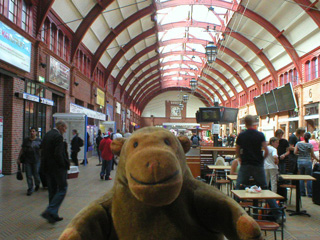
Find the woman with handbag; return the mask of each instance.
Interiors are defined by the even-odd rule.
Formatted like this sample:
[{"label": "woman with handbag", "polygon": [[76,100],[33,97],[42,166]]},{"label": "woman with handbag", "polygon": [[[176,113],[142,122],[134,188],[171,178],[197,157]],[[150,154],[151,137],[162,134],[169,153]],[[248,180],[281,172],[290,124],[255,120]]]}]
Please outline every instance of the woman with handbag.
[{"label": "woman with handbag", "polygon": [[[30,136],[24,139],[23,142],[21,150],[19,156],[18,164],[22,163],[25,164],[26,177],[28,186],[27,195],[30,196],[33,192],[34,191],[38,191],[40,184],[39,170],[40,164],[40,149],[41,141],[37,136],[37,129],[31,126],[30,131]],[[35,187],[34,189],[34,185],[35,183]]]}]

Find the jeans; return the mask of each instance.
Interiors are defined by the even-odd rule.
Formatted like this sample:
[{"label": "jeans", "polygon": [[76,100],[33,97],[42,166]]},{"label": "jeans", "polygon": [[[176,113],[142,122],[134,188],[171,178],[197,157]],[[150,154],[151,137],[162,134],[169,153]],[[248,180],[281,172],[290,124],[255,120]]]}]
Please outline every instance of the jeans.
[{"label": "jeans", "polygon": [[[237,190],[241,188],[245,187],[249,185],[249,181],[251,175],[252,177],[253,175],[255,183],[263,189],[268,189],[266,181],[266,178],[264,166],[243,165],[241,165],[238,175],[236,186]],[[275,200],[273,199],[266,199],[267,203],[269,204],[270,208],[277,208],[279,207]],[[278,211],[272,212],[272,213],[276,219],[282,216],[282,212],[280,210]]]},{"label": "jeans", "polygon": [[71,157],[72,161],[75,165],[75,166],[79,166],[78,159],[78,152],[76,151],[72,151],[71,153]]},{"label": "jeans", "polygon": [[28,186],[28,190],[33,191],[33,177],[34,179],[35,186],[40,186],[40,179],[39,172],[40,162],[37,163],[27,163],[25,164],[26,178]]},{"label": "jeans", "polygon": [[[301,175],[312,175],[312,162],[310,161],[306,161],[298,160],[298,168]],[[301,196],[305,196],[306,194],[305,184],[304,180],[300,180],[300,190]],[[312,181],[307,181],[307,192],[309,197],[312,197]]]},{"label": "jeans", "polygon": [[285,159],[281,160],[280,160],[278,165],[280,174],[286,174],[286,166]]},{"label": "jeans", "polygon": [[102,166],[101,169],[100,176],[105,176],[105,178],[109,178],[111,170],[112,162],[112,160],[104,160],[103,158],[102,162]]},{"label": "jeans", "polygon": [[61,169],[60,169],[55,172],[53,172],[47,173],[47,180],[49,196],[49,204],[46,210],[46,211],[54,216],[58,217],[58,211],[63,201],[66,194],[68,185],[67,182],[67,170]]},{"label": "jeans", "polygon": [[101,163],[101,158],[102,160],[101,156],[101,152],[98,148],[97,150],[98,157],[99,163],[100,165]]}]

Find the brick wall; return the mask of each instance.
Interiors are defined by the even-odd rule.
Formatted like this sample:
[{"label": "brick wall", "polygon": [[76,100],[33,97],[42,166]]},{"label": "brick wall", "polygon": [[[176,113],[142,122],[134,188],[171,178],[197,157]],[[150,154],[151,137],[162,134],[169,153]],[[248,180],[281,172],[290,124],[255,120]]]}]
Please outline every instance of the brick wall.
[{"label": "brick wall", "polygon": [[24,92],[24,81],[18,78],[4,77],[4,94],[3,96],[6,101],[3,106],[4,124],[4,130],[3,153],[3,174],[14,174],[17,170],[16,160],[17,160],[19,152],[21,148],[22,141],[23,123],[23,118],[24,100],[18,98],[14,96],[15,92]]}]

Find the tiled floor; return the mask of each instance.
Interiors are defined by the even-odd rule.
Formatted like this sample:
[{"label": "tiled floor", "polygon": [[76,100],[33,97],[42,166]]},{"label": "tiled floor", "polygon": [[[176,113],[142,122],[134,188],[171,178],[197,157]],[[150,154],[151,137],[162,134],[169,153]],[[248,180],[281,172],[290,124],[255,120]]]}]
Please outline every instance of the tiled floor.
[{"label": "tiled floor", "polygon": [[[69,186],[67,195],[60,209],[60,214],[64,220],[53,225],[47,223],[40,215],[47,205],[47,191],[42,189],[30,196],[26,196],[26,192],[27,186],[25,181],[17,181],[14,175],[0,178],[0,240],[10,240],[15,239],[24,240],[57,239],[63,230],[77,212],[110,189],[113,184],[113,180],[109,181],[100,181],[99,174],[100,167],[96,166],[98,159],[94,157],[89,160],[89,166],[80,166],[80,173],[78,178],[68,180]],[[285,225],[285,239],[302,239],[300,240],[311,239],[320,240],[320,206],[313,204],[310,198],[303,197],[303,209],[305,209],[311,214],[311,218],[304,216],[287,216],[287,221]],[[273,234],[269,233],[265,239],[273,239]],[[114,177],[116,171],[112,171],[111,176]],[[292,204],[296,203],[293,196]],[[294,209],[293,204],[288,208]]]}]

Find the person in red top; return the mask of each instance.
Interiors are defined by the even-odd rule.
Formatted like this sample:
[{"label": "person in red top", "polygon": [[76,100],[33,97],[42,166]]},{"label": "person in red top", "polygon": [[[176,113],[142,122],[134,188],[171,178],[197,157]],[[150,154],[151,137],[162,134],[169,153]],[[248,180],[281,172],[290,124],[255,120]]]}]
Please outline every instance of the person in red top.
[{"label": "person in red top", "polygon": [[103,179],[108,180],[112,180],[112,178],[110,177],[112,158],[113,160],[113,155],[110,148],[112,140],[111,140],[109,135],[107,134],[101,141],[99,147],[100,152],[101,150],[102,165],[100,175],[100,179],[103,180]]}]

